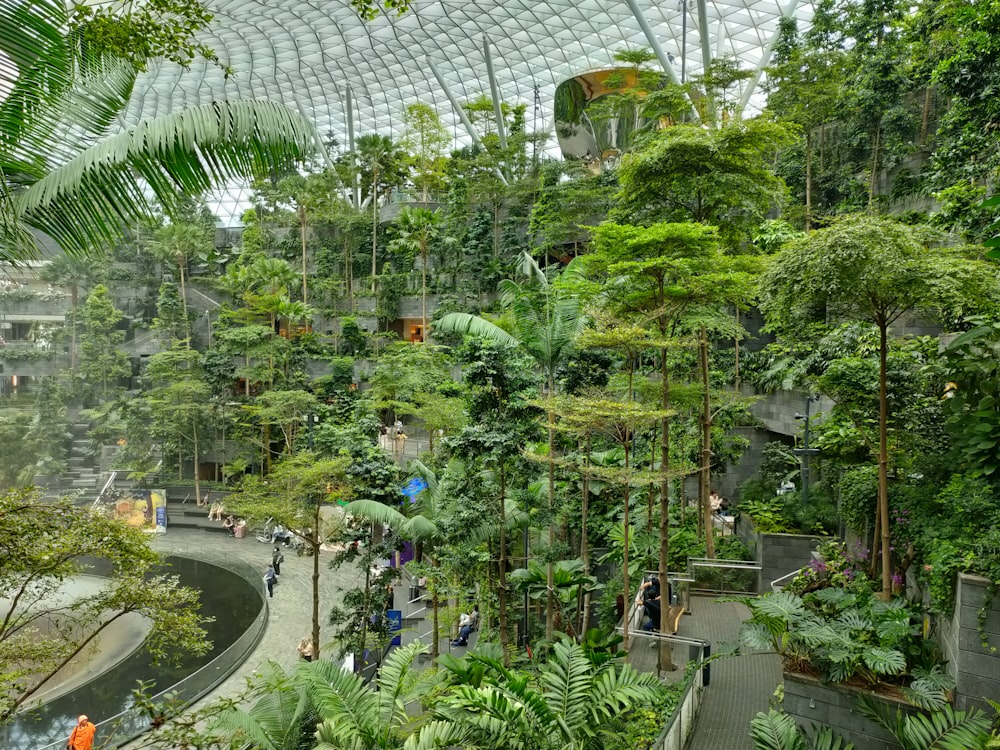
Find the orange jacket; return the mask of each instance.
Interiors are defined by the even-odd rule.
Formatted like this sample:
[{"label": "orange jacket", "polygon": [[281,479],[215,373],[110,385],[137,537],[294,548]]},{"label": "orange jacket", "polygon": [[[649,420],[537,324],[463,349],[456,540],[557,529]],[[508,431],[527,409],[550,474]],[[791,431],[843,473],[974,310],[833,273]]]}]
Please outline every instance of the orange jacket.
[{"label": "orange jacket", "polygon": [[92,723],[88,721],[87,723],[75,726],[71,734],[66,747],[75,750],[92,750],[96,730],[96,726]]}]

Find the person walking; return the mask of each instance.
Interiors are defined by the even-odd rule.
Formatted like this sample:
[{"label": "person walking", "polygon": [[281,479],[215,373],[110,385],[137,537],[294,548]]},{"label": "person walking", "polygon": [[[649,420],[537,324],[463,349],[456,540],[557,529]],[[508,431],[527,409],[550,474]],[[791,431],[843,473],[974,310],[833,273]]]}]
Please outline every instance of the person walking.
[{"label": "person walking", "polygon": [[275,546],[272,555],[272,566],[276,576],[280,576],[280,566],[284,561],[283,555],[278,546]]},{"label": "person walking", "polygon": [[96,729],[95,725],[91,723],[86,715],[79,715],[77,724],[72,731],[67,743],[67,750],[92,750]]},{"label": "person walking", "polygon": [[277,580],[277,576],[275,571],[273,565],[269,565],[263,579],[266,585],[269,598],[273,598],[273,587]]}]

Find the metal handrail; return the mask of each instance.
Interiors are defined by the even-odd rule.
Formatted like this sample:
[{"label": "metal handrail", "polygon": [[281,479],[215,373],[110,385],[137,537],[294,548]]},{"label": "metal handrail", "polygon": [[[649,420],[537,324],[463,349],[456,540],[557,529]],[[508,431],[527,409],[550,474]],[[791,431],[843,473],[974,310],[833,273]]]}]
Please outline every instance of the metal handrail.
[{"label": "metal handrail", "polygon": [[[190,684],[204,674],[219,671],[219,665],[241,649],[248,652],[260,641],[268,621],[269,603],[261,591],[262,608],[254,621],[242,635],[220,654],[203,666],[183,679],[152,697],[154,703],[163,699],[169,694],[183,695],[184,687]],[[96,724],[99,731],[102,727],[110,730],[110,735],[104,739],[104,746],[122,747],[148,731],[151,727],[147,718],[140,708],[132,707]],[[224,567],[255,583],[258,576],[257,571],[247,563],[240,561],[218,561],[211,564]],[[208,689],[203,689],[188,699],[185,704],[190,705],[216,687],[231,671],[224,675],[220,675]],[[65,745],[65,739],[34,749],[38,750],[61,750]],[[131,725],[132,729],[124,729],[124,734],[119,738],[119,729]]]}]

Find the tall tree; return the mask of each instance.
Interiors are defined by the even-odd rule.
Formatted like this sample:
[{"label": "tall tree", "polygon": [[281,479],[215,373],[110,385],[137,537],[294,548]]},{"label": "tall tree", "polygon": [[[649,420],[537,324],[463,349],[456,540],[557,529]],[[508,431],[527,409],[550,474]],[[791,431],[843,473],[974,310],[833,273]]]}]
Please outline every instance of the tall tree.
[{"label": "tall tree", "polygon": [[262,523],[270,518],[286,527],[311,549],[313,562],[311,581],[311,632],[314,658],[320,659],[320,621],[319,602],[320,546],[331,539],[340,539],[343,530],[340,515],[323,512],[323,508],[336,501],[349,499],[353,489],[346,472],[350,458],[320,458],[314,451],[300,451],[275,464],[266,480],[256,475],[247,476],[227,501],[228,510],[253,522]]},{"label": "tall tree", "polygon": [[434,107],[425,103],[417,102],[407,106],[404,112],[404,133],[402,145],[409,153],[408,161],[412,169],[412,182],[420,192],[420,201],[425,204],[430,201],[430,192],[444,185],[445,149],[451,144],[451,139]]},{"label": "tall tree", "polygon": [[[570,354],[575,340],[585,325],[582,299],[571,289],[552,282],[528,253],[522,256],[521,273],[528,279],[523,285],[506,279],[501,286],[501,303],[510,315],[513,334],[484,318],[464,313],[448,313],[435,324],[436,330],[467,334],[521,347],[533,358],[544,375],[547,394],[555,397],[558,383],[556,371]],[[555,412],[551,408],[547,412],[548,453],[548,510],[550,515],[549,547],[555,544],[555,474]],[[551,561],[548,565],[549,591],[547,606],[546,637],[552,637],[555,612],[552,586],[553,566]],[[562,274],[566,281],[579,275],[582,268],[574,261]]]},{"label": "tall tree", "polygon": [[716,226],[724,243],[732,246],[748,239],[750,232],[762,222],[773,207],[782,204],[785,192],[784,183],[774,175],[772,165],[775,152],[792,141],[791,131],[785,126],[762,119],[726,123],[712,130],[693,125],[680,125],[659,131],[641,150],[624,156],[619,172],[618,204],[609,215],[613,220],[639,224],[667,221],[679,222],[692,221]]},{"label": "tall tree", "polygon": [[378,269],[377,258],[379,215],[379,202],[384,192],[402,181],[402,169],[403,155],[399,147],[390,137],[373,133],[359,136],[356,146],[356,155],[358,167],[362,170],[363,187],[367,187],[366,201],[370,201],[372,221],[371,250],[372,254],[371,277],[371,292],[375,294]]},{"label": "tall tree", "polygon": [[75,368],[77,363],[77,335],[79,326],[78,313],[80,290],[85,291],[96,283],[105,283],[108,269],[107,259],[96,255],[90,258],[74,257],[67,255],[57,255],[39,271],[39,278],[44,281],[57,284],[69,288],[70,294],[72,317],[70,321],[71,341],[70,347],[71,369]]},{"label": "tall tree", "polygon": [[190,261],[195,257],[206,258],[214,249],[214,239],[202,226],[190,223],[171,223],[157,230],[150,248],[156,257],[172,265],[178,269],[185,334],[182,338],[189,339],[189,329],[190,323],[187,306],[186,273]]},{"label": "tall tree", "polygon": [[[210,647],[198,616],[199,592],[178,585],[177,579],[157,568],[162,559],[149,546],[142,532],[66,500],[42,500],[35,491],[15,491],[0,494],[0,545],[6,551],[0,560],[0,582],[6,598],[4,615],[0,623],[0,725],[7,721],[72,659],[80,654],[113,623],[131,612],[142,614],[152,626],[143,646],[157,657],[173,660],[191,654],[204,654]],[[66,607],[66,580],[89,569],[84,560],[95,558],[112,564],[116,572],[107,585]]]},{"label": "tall tree", "polygon": [[933,317],[964,302],[969,310],[995,299],[996,291],[992,277],[981,264],[964,259],[957,251],[920,242],[920,232],[882,217],[850,216],[793,242],[777,255],[761,279],[761,307],[772,328],[794,334],[815,321],[860,319],[875,324],[879,335],[879,382],[878,513],[875,524],[880,535],[882,594],[887,599],[891,594],[892,563],[890,539],[888,492],[889,471],[887,365],[890,326],[908,311],[918,309]]},{"label": "tall tree", "polygon": [[444,222],[440,213],[422,207],[405,207],[390,230],[396,235],[390,244],[390,249],[400,250],[409,255],[419,254],[421,261],[421,335],[426,341],[427,333],[427,278],[428,252],[431,245],[437,242],[448,242],[450,238],[444,237],[442,230]]},{"label": "tall tree", "polygon": [[79,375],[92,387],[98,386],[102,398],[107,399],[112,394],[114,383],[132,374],[127,354],[120,349],[125,337],[125,332],[116,328],[124,316],[116,307],[107,286],[97,285],[86,300],[81,315],[83,328],[81,343]]}]

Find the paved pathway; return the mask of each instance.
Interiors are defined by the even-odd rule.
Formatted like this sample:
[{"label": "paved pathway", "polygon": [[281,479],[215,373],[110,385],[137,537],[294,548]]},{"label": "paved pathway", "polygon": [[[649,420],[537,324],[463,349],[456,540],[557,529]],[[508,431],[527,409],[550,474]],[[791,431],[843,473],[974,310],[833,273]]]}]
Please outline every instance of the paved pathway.
[{"label": "paved pathway", "polygon": [[[751,655],[721,658],[711,664],[711,684],[706,688],[700,714],[687,750],[753,750],[748,734],[749,722],[758,712],[767,710],[769,700],[781,679],[781,659],[775,655]],[[233,695],[245,686],[247,679],[270,659],[288,668],[297,662],[296,643],[311,629],[311,585],[312,557],[286,554],[279,585],[269,603],[269,620],[261,642],[244,663],[207,698]],[[264,569],[269,562],[269,546],[250,538],[236,540],[219,533],[188,529],[174,529],[155,541],[154,546],[165,554],[178,553],[210,561],[236,557]],[[713,654],[725,653],[735,648],[740,623],[750,615],[740,603],[718,601],[709,597],[692,597],[692,616],[682,618],[679,635],[710,640]],[[350,565],[333,572],[328,569],[329,552],[321,555],[321,616],[324,622],[331,605],[339,599],[341,589],[358,585],[363,574]],[[448,640],[442,637],[442,649],[448,651]]]},{"label": "paved pathway", "polygon": [[[753,750],[753,745],[749,738],[749,722],[759,711],[768,711],[768,703],[781,679],[781,658],[774,654],[748,654],[717,659],[710,664],[710,685],[705,689],[701,709],[687,750]],[[680,634],[710,640],[713,655],[732,651],[737,646],[740,623],[749,617],[749,612],[744,605],[734,602],[721,602],[711,598],[694,596],[692,600],[692,616],[682,618]]]},{"label": "paved pathway", "polygon": [[[294,665],[298,658],[295,648],[301,638],[311,632],[312,593],[311,582],[313,558],[309,556],[298,557],[294,551],[286,551],[279,584],[275,588],[274,597],[268,600],[269,608],[268,622],[260,643],[240,667],[204,700],[233,695],[245,686],[247,679],[270,659],[287,668]],[[188,529],[174,529],[155,540],[153,547],[166,554],[176,553],[210,562],[235,557],[260,568],[262,575],[270,561],[271,546],[259,542],[251,536],[243,539],[233,539],[222,533]],[[363,579],[363,573],[350,563],[333,572],[328,567],[331,553],[320,553],[320,595],[321,647],[326,645],[324,627],[331,605],[340,598],[342,589],[358,585]],[[323,654],[331,652],[336,646],[328,646]]]}]

